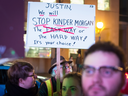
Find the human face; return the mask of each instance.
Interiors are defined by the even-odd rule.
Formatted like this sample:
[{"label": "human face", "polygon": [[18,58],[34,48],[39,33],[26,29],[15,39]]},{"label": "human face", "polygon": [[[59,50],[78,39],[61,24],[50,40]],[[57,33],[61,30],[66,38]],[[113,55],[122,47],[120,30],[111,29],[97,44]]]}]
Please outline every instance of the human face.
[{"label": "human face", "polygon": [[64,76],[69,73],[70,73],[72,68],[71,67],[69,64],[70,63],[67,63],[60,66],[61,67],[60,70],[60,78],[62,82],[63,76]]},{"label": "human face", "polygon": [[[121,88],[122,83],[121,79],[122,81],[121,73],[120,71],[114,72],[114,73],[111,77],[107,78],[106,78],[102,76],[101,75],[97,69],[94,74],[91,76],[87,76],[86,77],[85,72],[83,69],[82,78],[82,83],[83,91],[85,96],[117,96],[117,95]],[[97,51],[96,52],[89,54],[86,58],[84,62],[84,65],[87,65],[92,66],[96,68],[98,68],[104,66],[110,66],[112,67],[119,66],[119,60],[117,56],[113,53],[109,52]]]},{"label": "human face", "polygon": [[35,74],[34,70],[31,72],[29,72],[29,76],[24,80],[23,81],[24,86],[22,86],[26,89],[27,89],[31,88],[35,86],[36,82],[37,75]]},{"label": "human face", "polygon": [[82,90],[78,81],[75,79],[71,77],[70,78],[66,78],[63,80],[62,89],[62,96],[82,96]]}]

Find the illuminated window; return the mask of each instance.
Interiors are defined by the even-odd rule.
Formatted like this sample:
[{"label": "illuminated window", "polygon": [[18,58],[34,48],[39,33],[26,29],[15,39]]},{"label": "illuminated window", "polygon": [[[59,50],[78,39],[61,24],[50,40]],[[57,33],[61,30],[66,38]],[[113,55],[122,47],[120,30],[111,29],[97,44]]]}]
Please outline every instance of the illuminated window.
[{"label": "illuminated window", "polygon": [[84,4],[84,0],[70,0],[70,3],[73,4]]},{"label": "illuminated window", "polygon": [[[25,45],[25,57],[38,58],[51,58],[51,48],[46,48],[32,47],[26,47]],[[24,41],[26,44],[26,34],[24,34]]]},{"label": "illuminated window", "polygon": [[40,0],[40,2],[47,2],[52,3],[56,3],[56,0]]},{"label": "illuminated window", "polygon": [[110,1],[108,0],[98,0],[98,10],[104,10],[109,11],[110,9]]},{"label": "illuminated window", "polygon": [[78,49],[69,49],[70,51],[70,53],[75,54],[77,54]]},{"label": "illuminated window", "polygon": [[78,49],[69,49],[69,56],[73,56],[74,59],[77,58],[77,53],[78,55],[77,51],[78,53]]}]

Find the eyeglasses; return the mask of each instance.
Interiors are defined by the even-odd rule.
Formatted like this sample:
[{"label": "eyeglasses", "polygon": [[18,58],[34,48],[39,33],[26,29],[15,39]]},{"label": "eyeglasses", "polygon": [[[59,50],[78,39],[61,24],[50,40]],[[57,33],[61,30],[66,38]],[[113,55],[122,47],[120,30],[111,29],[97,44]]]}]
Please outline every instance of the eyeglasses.
[{"label": "eyeglasses", "polygon": [[62,66],[59,68],[68,69],[69,68],[70,70],[71,66]]},{"label": "eyeglasses", "polygon": [[94,71],[99,70],[99,74],[100,73],[102,77],[110,77],[115,73],[113,72],[121,71],[122,73],[123,69],[122,67],[115,66],[117,67],[107,66],[102,66],[98,68],[96,68],[92,66],[83,66],[83,73],[84,71],[86,76],[91,76],[96,72]]},{"label": "eyeglasses", "polygon": [[32,75],[26,76],[29,77],[35,77],[36,74],[34,72]]}]

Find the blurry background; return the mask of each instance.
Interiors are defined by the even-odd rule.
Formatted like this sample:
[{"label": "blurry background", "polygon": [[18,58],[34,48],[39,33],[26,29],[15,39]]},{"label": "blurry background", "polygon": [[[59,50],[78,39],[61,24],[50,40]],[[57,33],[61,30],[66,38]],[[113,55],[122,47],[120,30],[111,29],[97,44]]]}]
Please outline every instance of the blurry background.
[{"label": "blurry background", "polygon": [[[0,30],[0,56],[3,57],[9,56],[14,57],[18,57],[27,61],[28,61],[33,64],[36,73],[39,74],[47,74],[49,69],[51,65],[51,61],[56,55],[56,48],[41,48],[29,47],[25,47],[26,38],[27,26],[27,15],[28,1],[38,2],[42,2],[61,3],[82,4],[86,4],[95,5],[96,7],[96,15],[95,28],[96,26],[95,34],[96,32],[95,38],[96,42],[100,40],[103,41],[110,41],[117,45],[121,46],[124,50],[125,51],[127,60],[128,60],[128,55],[127,57],[128,51],[128,39],[127,41],[128,33],[128,9],[127,4],[128,6],[128,0],[17,0],[5,0],[7,1],[1,0],[0,3],[0,14],[1,12],[0,19],[1,23]],[[69,59],[72,54],[75,63],[75,61],[79,50],[81,51],[82,61],[84,58],[84,53],[87,49],[65,49],[61,48],[60,51],[60,55],[64,56],[67,60]],[[8,51],[4,52],[2,51],[5,50],[5,41],[9,43]],[[101,28],[97,26],[98,21],[99,22],[103,22],[100,24],[102,24]],[[9,25],[8,26],[9,22],[16,24],[14,25]],[[82,11],[84,12],[84,8]],[[16,2],[21,2],[19,3]],[[13,26],[18,26],[16,27]]]}]

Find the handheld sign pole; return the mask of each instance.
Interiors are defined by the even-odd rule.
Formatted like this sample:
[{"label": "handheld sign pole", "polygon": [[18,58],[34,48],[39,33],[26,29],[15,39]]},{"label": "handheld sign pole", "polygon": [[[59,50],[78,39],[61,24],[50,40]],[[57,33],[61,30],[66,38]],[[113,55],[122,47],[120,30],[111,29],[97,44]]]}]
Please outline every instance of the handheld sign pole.
[{"label": "handheld sign pole", "polygon": [[[57,56],[56,54],[57,58],[57,92],[61,91],[60,90],[60,48],[57,48]],[[60,2],[59,1],[59,3],[60,3]]]},{"label": "handheld sign pole", "polygon": [[61,91],[60,90],[60,48],[57,48],[57,56],[56,54],[57,58],[57,92]]}]

